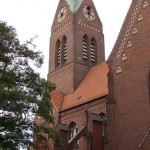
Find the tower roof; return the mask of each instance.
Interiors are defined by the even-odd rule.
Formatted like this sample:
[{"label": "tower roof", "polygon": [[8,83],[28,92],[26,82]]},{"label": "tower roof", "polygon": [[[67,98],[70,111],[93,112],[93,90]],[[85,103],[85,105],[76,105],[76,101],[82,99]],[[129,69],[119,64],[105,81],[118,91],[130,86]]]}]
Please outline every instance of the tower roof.
[{"label": "tower roof", "polygon": [[69,5],[72,12],[76,12],[80,6],[83,0],[66,0],[68,4]]}]

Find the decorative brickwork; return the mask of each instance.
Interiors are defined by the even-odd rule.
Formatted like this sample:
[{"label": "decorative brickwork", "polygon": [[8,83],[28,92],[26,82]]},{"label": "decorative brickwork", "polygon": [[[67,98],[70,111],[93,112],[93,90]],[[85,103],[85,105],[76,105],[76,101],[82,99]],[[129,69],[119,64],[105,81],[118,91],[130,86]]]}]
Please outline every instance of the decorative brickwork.
[{"label": "decorative brickwork", "polygon": [[[113,78],[113,84],[110,79],[109,85],[111,90],[112,83],[115,89],[109,91],[110,96],[113,95],[116,103],[112,103],[108,97],[107,110],[107,144],[106,149],[109,150],[149,150],[150,146],[150,135],[148,131],[150,124],[150,119],[149,90],[149,79],[148,74],[150,58],[150,13],[149,0],[133,0],[119,35],[115,45],[112,53],[109,58],[108,62],[110,69],[108,78]],[[118,51],[121,47],[120,55],[119,56]]]},{"label": "decorative brickwork", "polygon": [[[91,0],[85,0],[78,2],[71,1],[67,0],[61,0],[59,3],[51,30],[52,32],[50,42],[50,54],[49,69],[48,80],[52,81],[52,82],[56,83],[57,90],[59,90],[66,95],[74,91],[78,86],[90,68],[92,66],[104,61],[104,39],[103,35],[102,26],[96,11],[94,5]],[[82,39],[85,33],[89,42],[87,46],[87,50],[88,54],[82,51],[83,47],[82,43]],[[99,41],[95,46],[96,54],[93,54],[91,47],[92,43],[90,42],[93,38],[97,41]],[[90,18],[86,18],[84,12],[85,8],[88,12]],[[72,71],[67,70],[65,72],[63,68],[69,68],[66,66],[72,66]],[[66,45],[65,49],[68,51],[64,51],[64,45],[63,38],[66,37]],[[59,41],[59,48],[57,45],[57,41]],[[78,7],[75,7],[76,3]]]},{"label": "decorative brickwork", "polygon": [[[56,84],[57,89],[52,93],[52,100],[54,107],[54,114],[59,133],[60,133],[63,143],[62,149],[67,150],[77,149],[84,150],[149,150],[150,148],[150,75],[150,0],[133,0],[111,54],[107,62],[104,62],[104,39],[102,25],[95,8],[92,0],[82,0],[78,1],[68,0],[60,0],[54,21],[52,27],[52,33],[50,43],[50,61],[48,79]],[[54,149],[53,143],[51,148]],[[57,40],[60,43],[57,45]]]}]

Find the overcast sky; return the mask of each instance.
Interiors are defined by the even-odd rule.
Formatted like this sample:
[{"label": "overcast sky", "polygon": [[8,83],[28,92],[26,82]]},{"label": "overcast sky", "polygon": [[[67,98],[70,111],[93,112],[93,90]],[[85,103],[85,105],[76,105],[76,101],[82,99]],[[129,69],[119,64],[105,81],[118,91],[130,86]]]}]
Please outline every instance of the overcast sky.
[{"label": "overcast sky", "polygon": [[[41,70],[40,71],[42,76],[45,78],[48,72],[48,64],[49,44],[50,30],[52,23],[56,10],[59,0],[4,0],[0,0],[0,20],[8,22],[8,24],[13,26],[16,28],[19,38],[23,41],[28,39],[34,36],[34,35],[38,35],[39,36],[37,40],[35,41],[38,49],[40,49],[44,54],[45,58],[45,62]],[[105,37],[105,44],[106,60],[109,55],[112,49],[117,37],[121,27],[124,19],[129,8],[130,4],[132,0],[93,0],[94,3],[96,7],[98,13],[103,24],[103,28]]]}]

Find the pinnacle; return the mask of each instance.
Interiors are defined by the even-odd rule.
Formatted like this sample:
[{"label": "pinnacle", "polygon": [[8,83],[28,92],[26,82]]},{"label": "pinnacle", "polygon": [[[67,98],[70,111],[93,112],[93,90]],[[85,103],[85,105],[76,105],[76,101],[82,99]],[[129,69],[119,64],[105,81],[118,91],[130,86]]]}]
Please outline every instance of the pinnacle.
[{"label": "pinnacle", "polygon": [[80,6],[83,0],[66,0],[66,1],[70,7],[70,8],[72,12],[76,12]]}]

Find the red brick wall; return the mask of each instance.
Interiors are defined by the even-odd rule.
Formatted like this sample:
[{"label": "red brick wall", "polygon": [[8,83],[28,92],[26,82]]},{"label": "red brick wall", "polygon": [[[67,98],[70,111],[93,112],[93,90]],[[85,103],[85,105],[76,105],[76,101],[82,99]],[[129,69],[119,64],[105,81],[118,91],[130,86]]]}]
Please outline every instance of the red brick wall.
[{"label": "red brick wall", "polygon": [[[150,108],[149,85],[149,78],[148,73],[150,65],[150,5],[150,1],[148,0],[149,6],[143,9],[143,2],[145,1],[134,0],[132,4],[122,28],[118,39],[108,61],[109,66],[111,70],[109,74],[109,85],[110,93],[108,102],[107,107],[107,125],[108,141],[107,150],[135,150],[145,134],[149,127],[150,123]],[[149,143],[145,141],[142,146],[143,150],[149,150],[150,142]],[[122,58],[123,53],[126,53],[127,59],[123,61]],[[121,72],[117,74],[117,66],[121,66]],[[132,45],[128,47],[127,45],[128,41],[132,41]],[[140,14],[144,17],[141,20],[137,18]],[[133,34],[133,29],[136,28],[138,33]],[[118,52],[121,50],[120,55]]]},{"label": "red brick wall", "polygon": [[[62,124],[66,124],[69,128],[69,125],[73,122],[75,122],[77,124],[79,131],[86,123],[88,126],[89,130],[94,135],[91,137],[95,138],[93,140],[94,144],[98,145],[97,150],[99,147],[103,147],[100,142],[100,141],[96,139],[99,138],[101,140],[101,125],[94,124],[94,126],[92,124],[90,125],[88,121],[88,124],[87,123],[87,116],[86,111],[88,110],[89,113],[100,114],[101,112],[106,113],[106,111],[105,98],[101,99],[99,99],[86,104],[80,106],[75,108],[70,109],[60,113],[60,121]],[[88,142],[87,144],[88,138],[87,136],[83,136],[79,141],[79,149],[82,150],[86,150],[87,148]],[[94,127],[97,129],[98,132],[96,132],[96,130],[92,131]]]},{"label": "red brick wall", "polygon": [[74,88],[73,90],[73,65],[72,63],[68,65],[60,68],[61,69],[57,70],[54,72],[48,75],[48,80],[51,81],[51,82],[56,84],[56,89],[62,92],[63,92],[64,95],[68,94],[72,92],[73,92]]},{"label": "red brick wall", "polygon": [[[95,8],[91,0],[84,0],[84,2],[80,5],[82,5],[79,9],[77,13],[72,13],[68,5],[65,0],[61,0],[59,4],[56,13],[51,30],[50,47],[50,53],[49,70],[48,79],[56,84],[57,89],[64,93],[65,95],[70,93],[74,91],[80,83],[83,78],[84,77],[91,66],[90,60],[86,60],[89,62],[84,64],[82,56],[82,39],[85,34],[87,34],[89,41],[94,37],[97,42],[96,47],[97,45],[97,51],[96,55],[97,61],[95,65],[103,61],[104,61],[105,57],[104,50],[104,39],[102,25],[98,16],[97,12],[95,12],[97,16],[95,21],[88,21],[83,15],[83,8],[82,6],[86,5],[90,5],[93,9]],[[59,67],[56,67],[56,56],[55,58],[56,52],[56,43],[58,39],[62,41],[63,36],[66,36],[67,40],[67,59],[65,63],[60,65]],[[57,15],[61,7],[66,7],[68,12],[66,17],[62,23],[59,23],[55,20],[57,20]],[[79,23],[80,20],[80,25]]]},{"label": "red brick wall", "polygon": [[93,130],[92,145],[92,149],[95,150],[104,150],[104,144],[103,129],[103,124],[99,122],[95,121],[93,121]]},{"label": "red brick wall", "polygon": [[[60,131],[60,133],[59,131],[62,143],[62,148],[61,146],[60,150],[68,150],[68,132],[64,131]],[[58,150],[58,149],[57,148],[57,150]]]}]

